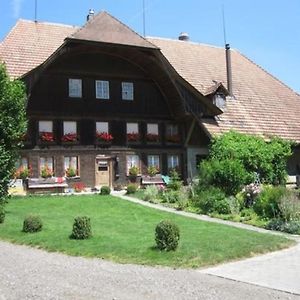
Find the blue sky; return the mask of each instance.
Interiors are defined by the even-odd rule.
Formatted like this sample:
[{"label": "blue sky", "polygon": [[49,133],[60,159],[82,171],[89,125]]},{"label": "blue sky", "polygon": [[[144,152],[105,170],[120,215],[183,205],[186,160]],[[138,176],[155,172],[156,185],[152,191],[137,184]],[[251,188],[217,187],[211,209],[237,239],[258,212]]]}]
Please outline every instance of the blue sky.
[{"label": "blue sky", "polygon": [[[188,32],[192,41],[220,46],[224,45],[222,21],[222,6],[224,3],[226,20],[227,38],[233,48],[237,49],[299,93],[300,93],[300,0],[187,0],[183,1],[175,0],[145,0],[146,12],[146,35],[171,38],[177,38],[179,33],[183,31]],[[96,12],[104,9],[125,23],[139,33],[143,34],[142,9],[143,0],[38,0],[38,20],[76,25],[80,25],[84,23],[89,8],[94,8]],[[18,18],[29,19],[34,19],[34,0],[0,0],[0,40],[2,40],[14,24]]]}]

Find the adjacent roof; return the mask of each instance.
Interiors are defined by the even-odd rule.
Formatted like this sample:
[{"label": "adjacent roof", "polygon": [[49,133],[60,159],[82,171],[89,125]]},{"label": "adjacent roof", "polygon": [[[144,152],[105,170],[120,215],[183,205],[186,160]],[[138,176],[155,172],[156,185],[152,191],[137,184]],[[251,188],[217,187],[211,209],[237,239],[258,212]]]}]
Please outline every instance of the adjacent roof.
[{"label": "adjacent roof", "polygon": [[90,41],[97,42],[124,45],[134,46],[155,49],[157,49],[157,47],[135,32],[127,26],[106,12],[103,11],[91,18],[86,24],[73,34],[69,38],[80,40]]},{"label": "adjacent roof", "polygon": [[[104,12],[97,15],[82,28],[65,25],[19,20],[15,26],[0,45],[0,60],[5,62],[10,77],[20,77],[45,61],[55,50],[61,46],[66,38],[72,39],[125,45],[155,49],[160,48],[162,53],[179,75],[202,94],[206,95],[221,85],[227,87],[225,59],[225,49],[191,42],[153,38],[144,39],[125,25],[108,14]],[[234,98],[228,98],[224,113],[213,119],[203,120],[202,125],[212,135],[234,129],[241,132],[261,135],[267,137],[274,135],[300,142],[300,96],[278,80],[241,54],[237,50],[232,50],[231,55],[233,75],[233,86]]]},{"label": "adjacent roof", "polygon": [[[300,96],[284,84],[247,58],[236,50],[231,50],[231,55],[233,78],[233,88],[234,98],[227,98],[226,105],[224,113],[218,116],[213,120],[203,120],[202,124],[211,135],[225,132],[229,130],[234,129],[240,132],[261,135],[267,138],[271,135],[274,135],[300,142]],[[154,38],[149,38],[149,40],[160,48],[163,54],[183,79],[187,81],[203,94],[207,92],[215,82],[221,82],[227,87],[225,57],[225,49],[212,46],[182,41]]]}]

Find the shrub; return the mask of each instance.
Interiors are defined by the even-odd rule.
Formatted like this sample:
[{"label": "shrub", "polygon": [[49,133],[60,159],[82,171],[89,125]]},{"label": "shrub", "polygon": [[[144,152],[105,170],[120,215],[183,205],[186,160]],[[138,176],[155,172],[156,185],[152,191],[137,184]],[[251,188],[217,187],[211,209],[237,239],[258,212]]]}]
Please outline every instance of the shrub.
[{"label": "shrub", "polygon": [[159,192],[157,187],[154,185],[151,185],[147,186],[144,192],[143,200],[144,199],[146,201],[152,201],[156,199],[158,195]]},{"label": "shrub", "polygon": [[138,187],[137,184],[128,184],[127,189],[127,194],[133,194],[137,191]]},{"label": "shrub", "polygon": [[111,190],[109,186],[102,186],[100,192],[101,195],[109,195],[111,192]]},{"label": "shrub", "polygon": [[155,231],[155,239],[157,246],[158,249],[167,251],[174,250],[178,247],[178,245],[180,237],[180,232],[178,226],[174,223],[168,220],[163,220],[156,226]]},{"label": "shrub", "polygon": [[74,220],[72,234],[71,232],[70,238],[79,240],[86,239],[87,239],[92,236],[91,231],[91,227],[90,218],[86,216],[82,216],[84,217],[76,217]]},{"label": "shrub", "polygon": [[116,191],[120,191],[123,190],[123,186],[120,184],[118,184],[114,186],[114,190]]},{"label": "shrub", "polygon": [[130,166],[129,173],[130,176],[136,176],[134,177],[138,176],[139,170],[140,169],[136,166],[132,166],[131,168]]},{"label": "shrub", "polygon": [[239,201],[236,197],[232,196],[231,196],[226,199],[228,203],[230,212],[232,214],[239,214],[241,206],[240,205]]},{"label": "shrub", "polygon": [[230,213],[230,207],[228,202],[227,202],[225,193],[219,188],[213,187],[208,187],[208,188],[201,191],[198,191],[197,195],[195,196],[193,200],[197,206],[201,209],[202,213],[206,214],[210,213],[215,212],[222,214],[226,214]]},{"label": "shrub", "polygon": [[5,216],[5,212],[4,205],[0,204],[0,224],[4,222]]},{"label": "shrub", "polygon": [[150,166],[147,168],[147,172],[150,177],[153,177],[159,172],[157,167],[155,166]]},{"label": "shrub", "polygon": [[79,192],[78,193],[83,191],[85,188],[85,186],[83,182],[78,182],[74,184],[74,188],[75,192]]},{"label": "shrub", "polygon": [[179,191],[177,190],[167,190],[165,191],[161,194],[161,196],[162,202],[166,203],[170,203],[172,204],[178,202],[179,196]]},{"label": "shrub", "polygon": [[175,207],[179,210],[184,210],[188,205],[190,193],[190,189],[188,187],[182,186],[179,191],[178,194],[177,203],[177,207]]},{"label": "shrub", "polygon": [[174,191],[178,191],[182,186],[183,185],[181,180],[180,179],[178,172],[175,170],[171,170],[170,175],[170,181],[167,186],[167,188],[172,190]]},{"label": "shrub", "polygon": [[244,167],[241,162],[237,160],[225,159],[221,161],[215,159],[211,159],[202,161],[200,165],[199,172],[200,186],[205,187],[211,185],[220,188],[224,191],[227,196],[234,195],[240,191],[243,185],[247,184],[251,179],[247,173]]},{"label": "shrub", "polygon": [[280,212],[279,205],[281,197],[288,194],[289,192],[285,187],[281,186],[276,187],[270,186],[264,186],[261,193],[260,194],[257,198],[253,206],[254,211],[260,216],[264,218],[276,218],[280,216]]},{"label": "shrub", "polygon": [[32,233],[37,232],[42,230],[42,225],[43,227],[42,221],[40,217],[36,215],[29,215],[24,219],[23,226],[23,232]]},{"label": "shrub", "polygon": [[272,219],[265,227],[266,229],[280,231],[286,232],[292,234],[300,234],[300,223],[299,221],[295,221],[285,222],[281,219]]},{"label": "shrub", "polygon": [[295,193],[291,191],[291,192],[281,197],[278,204],[281,217],[287,222],[289,221],[293,221],[300,220],[300,201],[299,197]]},{"label": "shrub", "polygon": [[274,218],[275,219],[271,219],[266,225],[265,228],[269,230],[281,231],[283,226],[284,222],[282,219]]}]

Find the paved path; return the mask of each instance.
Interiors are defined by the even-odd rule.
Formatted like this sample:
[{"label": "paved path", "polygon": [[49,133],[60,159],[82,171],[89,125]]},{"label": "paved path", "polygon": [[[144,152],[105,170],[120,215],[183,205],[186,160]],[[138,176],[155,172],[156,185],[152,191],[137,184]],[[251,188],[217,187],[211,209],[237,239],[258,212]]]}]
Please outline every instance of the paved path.
[{"label": "paved path", "polygon": [[94,299],[109,300],[116,299],[128,300],[143,299],[175,299],[236,300],[271,300],[276,299],[289,300],[300,299],[298,296],[270,289],[247,284],[200,273],[196,270],[174,270],[170,268],[137,266],[133,265],[122,265],[98,259],[91,259],[67,256],[59,253],[49,253],[45,251],[4,242],[0,242],[0,300],[53,299],[89,300]]},{"label": "paved path", "polygon": [[220,223],[227,225],[254,231],[265,233],[288,236],[296,241],[297,245],[288,249],[254,257],[236,262],[229,263],[198,271],[203,274],[208,274],[239,281],[288,292],[300,295],[300,240],[299,236],[289,235],[283,233],[267,230],[249,225],[212,218],[204,215],[199,215],[175,210],[171,208],[167,208],[161,205],[153,204],[120,194],[118,196],[127,200],[154,208],[205,221]]}]

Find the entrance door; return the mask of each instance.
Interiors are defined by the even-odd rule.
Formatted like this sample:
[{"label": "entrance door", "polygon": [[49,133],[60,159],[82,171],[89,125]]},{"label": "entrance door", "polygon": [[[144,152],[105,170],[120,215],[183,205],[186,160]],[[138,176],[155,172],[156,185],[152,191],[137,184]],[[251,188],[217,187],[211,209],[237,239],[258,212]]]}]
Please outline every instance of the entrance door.
[{"label": "entrance door", "polygon": [[95,185],[96,187],[103,186],[111,186],[111,171],[110,160],[106,158],[107,159],[97,159],[96,157],[96,164],[95,168],[96,172],[95,181]]}]

